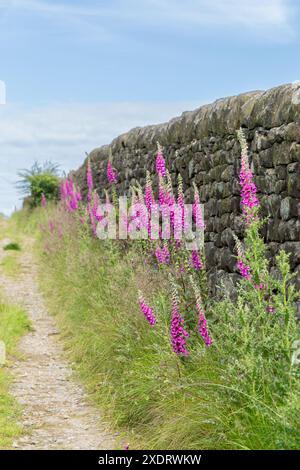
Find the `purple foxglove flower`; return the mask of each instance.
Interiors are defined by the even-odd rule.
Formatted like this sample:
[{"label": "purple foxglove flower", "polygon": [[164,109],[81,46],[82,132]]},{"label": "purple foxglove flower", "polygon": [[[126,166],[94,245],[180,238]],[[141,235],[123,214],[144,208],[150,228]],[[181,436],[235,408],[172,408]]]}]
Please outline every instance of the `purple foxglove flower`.
[{"label": "purple foxglove flower", "polygon": [[47,200],[43,192],[41,199],[41,206],[45,208],[47,205]]},{"label": "purple foxglove flower", "polygon": [[158,150],[156,158],[156,171],[158,176],[165,177],[166,175],[166,169],[165,160],[163,155],[162,150],[159,144],[158,145]]},{"label": "purple foxglove flower", "polygon": [[205,225],[203,217],[202,209],[200,199],[199,192],[195,184],[194,185],[194,201],[192,207],[192,213],[195,224],[197,229],[205,229]]},{"label": "purple foxglove flower", "polygon": [[87,181],[88,193],[87,198],[88,202],[91,202],[93,189],[93,178],[91,166],[90,160],[88,157],[87,166],[87,174],[86,172]]},{"label": "purple foxglove flower", "polygon": [[110,184],[114,184],[117,183],[117,178],[116,173],[114,169],[110,160],[108,160],[107,169],[107,177],[108,181]]},{"label": "purple foxglove flower", "polygon": [[275,308],[271,305],[270,304],[267,308],[267,312],[271,314],[274,314],[275,312]]},{"label": "purple foxglove flower", "polygon": [[238,139],[239,139],[242,151],[241,154],[241,166],[239,178],[241,189],[241,203],[242,211],[244,215],[247,226],[255,219],[255,208],[260,206],[259,200],[256,195],[257,189],[255,184],[253,180],[253,175],[249,165],[248,146],[244,135],[242,129],[238,133]]},{"label": "purple foxglove flower", "polygon": [[183,183],[181,175],[179,173],[178,180],[178,191],[177,204],[178,204],[181,221],[182,231],[184,232],[186,228],[186,222],[185,205],[185,201],[183,189]]},{"label": "purple foxglove flower", "polygon": [[67,195],[66,185],[66,181],[62,181],[60,185],[60,193],[61,201],[64,201],[66,199]]},{"label": "purple foxglove flower", "polygon": [[203,268],[203,266],[197,251],[196,250],[192,250],[192,255],[191,260],[192,266],[193,266],[195,270],[202,270]]},{"label": "purple foxglove flower", "polygon": [[169,264],[170,260],[170,254],[169,250],[167,246],[165,246],[162,248],[158,247],[155,251],[155,255],[159,263],[165,265],[165,264]]},{"label": "purple foxglove flower", "polygon": [[191,282],[194,292],[196,300],[196,309],[198,313],[198,331],[202,337],[204,341],[206,346],[208,347],[212,345],[212,339],[208,332],[207,323],[204,310],[202,306],[202,301],[200,291],[198,286],[195,282],[192,276],[190,278]]},{"label": "purple foxglove flower", "polygon": [[172,349],[178,355],[188,356],[189,352],[187,348],[186,340],[189,336],[184,327],[184,322],[183,318],[180,314],[178,308],[177,302],[173,300],[172,302],[171,321],[171,328],[170,332]]},{"label": "purple foxglove flower", "polygon": [[237,263],[237,266],[242,276],[243,277],[249,281],[251,280],[250,267],[251,266],[245,265],[244,261],[240,259]]},{"label": "purple foxglove flower", "polygon": [[178,303],[179,303],[176,286],[171,280],[172,296],[171,321],[170,336],[172,348],[175,354],[179,356],[188,356],[189,352],[187,348],[187,344],[186,340],[190,336],[184,328],[184,320],[179,311]]},{"label": "purple foxglove flower", "polygon": [[199,315],[198,322],[198,330],[204,341],[206,346],[208,347],[212,345],[212,339],[209,334],[207,327],[207,323],[206,319],[205,314],[200,304],[197,301],[196,308],[197,310]]},{"label": "purple foxglove flower", "polygon": [[142,294],[140,292],[139,299],[139,303],[141,311],[151,326],[154,326],[156,323],[156,318],[152,308],[146,303]]}]

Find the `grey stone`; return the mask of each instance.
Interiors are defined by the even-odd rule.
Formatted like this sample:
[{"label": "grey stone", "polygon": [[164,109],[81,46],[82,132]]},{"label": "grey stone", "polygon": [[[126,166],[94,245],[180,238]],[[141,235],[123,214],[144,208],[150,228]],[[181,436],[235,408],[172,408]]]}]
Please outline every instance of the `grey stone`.
[{"label": "grey stone", "polygon": [[292,199],[289,197],[287,197],[281,200],[280,209],[280,215],[282,219],[286,221],[287,220],[291,217],[292,203]]},{"label": "grey stone", "polygon": [[262,196],[261,199],[262,214],[265,216],[271,215],[274,219],[274,217],[278,217],[281,205],[281,200],[280,196],[275,194],[273,194],[266,196]]},{"label": "grey stone", "polygon": [[290,258],[290,262],[292,269],[296,269],[296,266],[300,265],[300,241],[292,241],[290,242],[286,242],[281,245],[280,244],[280,248],[291,254]]},{"label": "grey stone", "polygon": [[298,198],[300,198],[300,175],[298,174],[289,174],[287,180],[287,186],[288,194],[293,197]]},{"label": "grey stone", "polygon": [[[269,245],[270,262],[274,266],[276,253],[283,248],[293,253],[291,260],[294,271],[297,275],[296,282],[300,284],[300,263],[298,253],[294,244],[299,242],[300,196],[300,110],[299,102],[300,85],[294,84],[280,86],[267,91],[257,91],[219,100],[177,117],[167,123],[134,129],[114,139],[111,144],[94,150],[90,154],[93,174],[95,179],[99,184],[99,196],[104,197],[104,189],[110,189],[106,176],[106,168],[110,150],[113,156],[113,164],[118,173],[117,189],[121,194],[128,193],[130,184],[144,184],[146,169],[153,174],[155,170],[156,141],[161,143],[174,182],[179,172],[183,177],[186,200],[190,203],[193,199],[192,183],[195,182],[199,188],[201,200],[205,205],[205,218],[207,226],[205,236],[208,259],[208,269],[225,277],[235,272],[229,251],[232,250],[231,231],[242,239],[244,235],[245,227],[241,216],[239,175],[241,150],[235,132],[240,126],[244,128],[250,151],[249,156],[261,205],[261,214],[270,218],[262,229],[262,233]],[[86,161],[78,171],[70,173],[86,196]]]},{"label": "grey stone", "polygon": [[292,219],[285,222],[279,222],[278,229],[279,238],[281,242],[288,241],[299,241],[300,239],[300,221],[298,220]]},{"label": "grey stone", "polygon": [[287,174],[287,166],[285,165],[279,165],[275,167],[276,175],[276,179],[283,180],[286,178]]},{"label": "grey stone", "polygon": [[226,167],[222,172],[220,176],[221,180],[226,182],[231,181],[234,176],[234,167],[231,165],[227,166]]},{"label": "grey stone", "polygon": [[300,157],[300,145],[294,142],[291,146],[290,149],[290,153],[291,161],[298,161],[299,163]]},{"label": "grey stone", "polygon": [[191,159],[188,165],[188,169],[189,177],[190,178],[193,176],[194,172],[194,161],[192,160]]}]

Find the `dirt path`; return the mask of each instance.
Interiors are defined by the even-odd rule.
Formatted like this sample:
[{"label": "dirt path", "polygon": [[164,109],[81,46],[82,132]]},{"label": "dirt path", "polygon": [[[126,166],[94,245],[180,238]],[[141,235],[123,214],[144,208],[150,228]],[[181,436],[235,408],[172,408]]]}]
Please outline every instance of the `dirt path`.
[{"label": "dirt path", "polygon": [[[37,268],[33,260],[30,239],[20,255],[21,274],[17,279],[10,278],[0,273],[0,283],[1,289],[10,302],[26,308],[34,330],[22,338],[19,349],[23,357],[13,365],[13,374],[15,378],[15,382],[12,388],[12,393],[24,409],[22,424],[25,429],[25,435],[14,444],[15,449],[98,449],[114,449],[114,439],[99,415],[99,411],[88,403],[86,394],[82,387],[72,376],[72,369],[64,357],[63,348],[53,318],[48,314],[37,286]],[[6,255],[2,248],[5,243],[4,239],[0,244],[0,261]]]}]

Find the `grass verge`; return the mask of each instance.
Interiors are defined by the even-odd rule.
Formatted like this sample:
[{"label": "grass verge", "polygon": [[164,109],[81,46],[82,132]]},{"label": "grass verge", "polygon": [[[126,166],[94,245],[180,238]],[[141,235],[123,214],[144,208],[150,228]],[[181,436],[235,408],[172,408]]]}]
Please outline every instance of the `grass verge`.
[{"label": "grass verge", "polygon": [[20,243],[12,242],[7,244],[3,247],[4,252],[5,251],[21,251],[21,248],[19,244]]},{"label": "grass verge", "polygon": [[20,272],[20,265],[18,259],[18,255],[20,254],[16,251],[10,253],[3,258],[1,262],[1,268],[3,272],[6,276],[13,277],[13,278],[17,277]]},{"label": "grass verge", "polygon": [[[14,439],[23,432],[18,422],[21,411],[14,399],[10,394],[9,387],[12,379],[7,365],[0,367],[0,449],[6,449],[10,448]],[[0,299],[0,341],[3,341],[6,347],[8,366],[11,356],[15,353],[18,340],[30,327],[26,313],[18,307],[8,305]]]}]

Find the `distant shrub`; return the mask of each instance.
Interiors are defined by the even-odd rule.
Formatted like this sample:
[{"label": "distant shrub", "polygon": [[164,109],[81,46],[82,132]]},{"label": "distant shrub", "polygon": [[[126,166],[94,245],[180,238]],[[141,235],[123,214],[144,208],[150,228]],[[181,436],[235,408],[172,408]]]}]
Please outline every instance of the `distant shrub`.
[{"label": "distant shrub", "polygon": [[35,207],[41,204],[44,197],[48,201],[57,200],[59,196],[59,188],[60,180],[58,174],[58,166],[50,162],[45,162],[42,166],[36,162],[29,170],[21,170],[18,174],[20,178],[17,184],[17,186],[24,195],[27,196],[27,201],[31,207]]},{"label": "distant shrub", "polygon": [[21,248],[19,244],[14,242],[10,243],[9,243],[3,247],[3,250],[8,251],[8,250],[21,251]]}]

